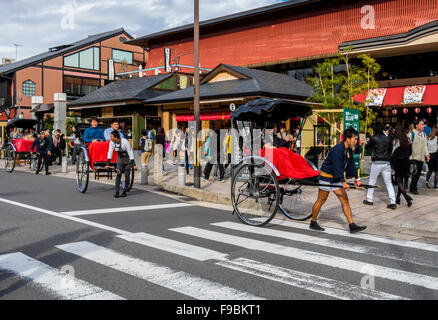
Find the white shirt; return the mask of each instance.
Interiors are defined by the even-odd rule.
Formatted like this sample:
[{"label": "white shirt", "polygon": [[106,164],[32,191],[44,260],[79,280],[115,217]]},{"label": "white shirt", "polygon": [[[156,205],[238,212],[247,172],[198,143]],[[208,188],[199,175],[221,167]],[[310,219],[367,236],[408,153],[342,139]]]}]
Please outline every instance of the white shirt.
[{"label": "white shirt", "polygon": [[427,140],[428,148],[429,153],[436,153],[438,150],[438,137],[433,138],[435,139],[429,139]]},{"label": "white shirt", "polygon": [[129,156],[130,160],[134,160],[134,154],[130,144],[128,140],[124,138],[122,138],[120,143],[116,143],[112,141],[110,143],[108,152],[107,159],[112,159],[113,152],[114,150],[118,152],[127,152]]}]

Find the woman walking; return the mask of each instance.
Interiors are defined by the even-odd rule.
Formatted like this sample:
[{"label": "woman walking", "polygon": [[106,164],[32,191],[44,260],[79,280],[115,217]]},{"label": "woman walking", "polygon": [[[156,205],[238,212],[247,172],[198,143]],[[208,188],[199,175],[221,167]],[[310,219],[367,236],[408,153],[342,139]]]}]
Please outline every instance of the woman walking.
[{"label": "woman walking", "polygon": [[429,169],[426,177],[426,181],[425,183],[427,188],[431,188],[431,186],[429,182],[429,180],[433,173],[435,174],[434,177],[434,189],[438,189],[438,146],[437,127],[435,124],[432,128],[430,133],[427,139],[428,149],[430,155],[430,159],[428,163],[428,169]]},{"label": "woman walking", "polygon": [[395,130],[395,133],[393,143],[393,149],[392,158],[393,168],[395,171],[395,176],[396,182],[398,186],[398,190],[396,198],[396,204],[400,205],[400,199],[402,193],[409,207],[412,205],[413,199],[407,193],[405,186],[403,182],[407,180],[410,173],[410,161],[409,159],[412,153],[412,144],[407,137],[405,129],[400,125],[398,125]]}]

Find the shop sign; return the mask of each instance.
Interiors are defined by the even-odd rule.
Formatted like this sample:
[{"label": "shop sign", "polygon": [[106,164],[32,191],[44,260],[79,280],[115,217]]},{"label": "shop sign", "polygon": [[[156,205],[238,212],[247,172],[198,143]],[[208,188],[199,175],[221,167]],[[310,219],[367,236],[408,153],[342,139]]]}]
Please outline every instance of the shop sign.
[{"label": "shop sign", "polygon": [[110,59],[108,61],[108,80],[109,80],[113,81],[114,79],[115,74],[114,65],[114,60]]},{"label": "shop sign", "polygon": [[234,103],[231,103],[230,106],[230,111],[233,112],[236,110],[236,107]]},{"label": "shop sign", "polygon": [[373,89],[369,90],[366,100],[366,105],[374,107],[381,107],[383,104],[384,99],[386,92],[386,88],[380,88],[378,89]]},{"label": "shop sign", "polygon": [[426,89],[426,85],[420,85],[418,86],[410,86],[406,87],[404,91],[403,102],[405,104],[421,104],[423,100],[423,96]]},{"label": "shop sign", "polygon": [[167,72],[172,72],[170,63],[171,57],[171,49],[169,48],[164,48],[164,52],[165,70]]},{"label": "shop sign", "polygon": [[110,118],[114,117],[113,108],[114,107],[104,107],[106,108],[102,108],[102,117],[105,118]]},{"label": "shop sign", "polygon": [[[343,124],[344,130],[349,127],[351,127],[355,129],[359,134],[360,130],[360,111],[357,109],[344,108],[343,113]],[[356,153],[354,153],[354,157],[356,168],[360,168],[360,154]]]}]

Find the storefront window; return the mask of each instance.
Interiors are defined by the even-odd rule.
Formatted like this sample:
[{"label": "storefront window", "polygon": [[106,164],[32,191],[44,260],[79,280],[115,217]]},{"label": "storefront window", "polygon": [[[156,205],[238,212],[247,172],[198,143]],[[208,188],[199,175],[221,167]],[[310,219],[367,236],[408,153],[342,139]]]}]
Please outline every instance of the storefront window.
[{"label": "storefront window", "polygon": [[64,91],[67,95],[67,100],[73,100],[80,97],[84,96],[90,93],[99,88],[99,79],[93,79],[74,77],[64,76]]}]

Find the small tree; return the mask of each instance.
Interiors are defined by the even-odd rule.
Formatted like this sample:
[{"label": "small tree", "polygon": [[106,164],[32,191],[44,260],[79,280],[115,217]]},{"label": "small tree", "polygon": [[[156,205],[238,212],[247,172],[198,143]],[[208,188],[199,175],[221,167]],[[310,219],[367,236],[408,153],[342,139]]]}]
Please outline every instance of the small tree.
[{"label": "small tree", "polygon": [[[321,103],[321,108],[326,109],[353,108],[360,110],[361,114],[360,126],[363,128],[365,133],[372,133],[369,127],[376,117],[372,109],[368,107],[367,103],[354,102],[354,96],[361,94],[367,94],[370,90],[378,87],[375,76],[380,70],[380,66],[375,59],[366,54],[361,54],[352,62],[351,47],[338,53],[337,57],[323,61],[315,66],[316,76],[312,78],[308,79],[308,83],[313,86],[315,90],[313,95],[307,100]],[[322,114],[327,120],[333,123],[342,119],[342,115],[334,113]],[[341,68],[345,70],[336,70]]]},{"label": "small tree", "polygon": [[54,118],[49,114],[47,114],[44,118],[43,123],[43,127],[46,131],[47,129],[52,131],[54,126]]}]

